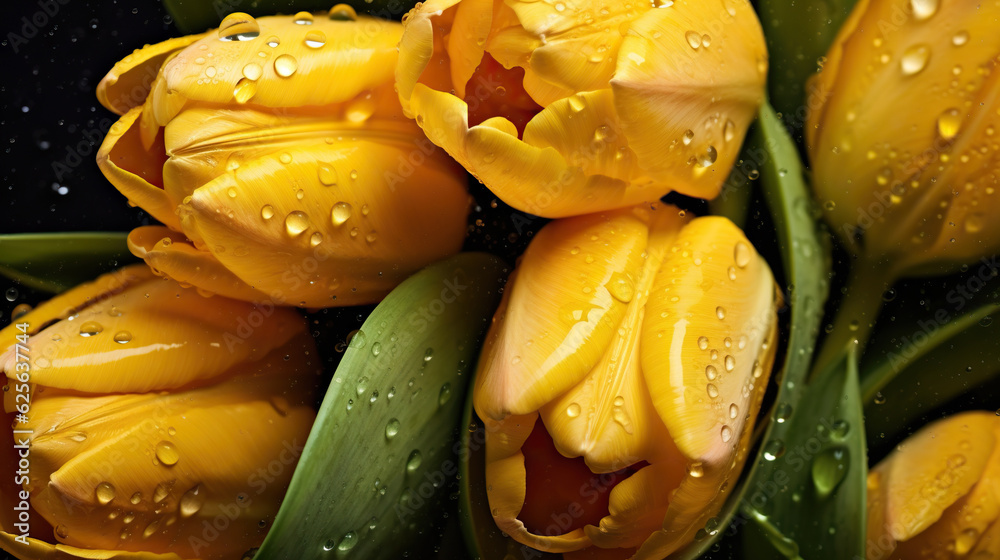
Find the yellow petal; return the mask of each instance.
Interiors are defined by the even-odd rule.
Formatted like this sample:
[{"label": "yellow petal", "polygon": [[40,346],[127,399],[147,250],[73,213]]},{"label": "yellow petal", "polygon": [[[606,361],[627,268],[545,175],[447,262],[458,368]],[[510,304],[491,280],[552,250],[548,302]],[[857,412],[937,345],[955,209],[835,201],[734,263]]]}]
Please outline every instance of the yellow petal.
[{"label": "yellow petal", "polygon": [[[257,524],[274,516],[314,417],[310,399],[319,360],[306,354],[312,346],[307,333],[301,340],[275,350],[260,362],[235,366],[232,379],[214,386],[177,393],[88,397],[49,391],[33,402],[34,416],[39,418],[31,451],[40,463],[31,471],[32,505],[51,525],[62,527],[61,541],[71,546],[176,552],[185,557],[239,554],[261,541],[266,531]],[[218,539],[205,539],[203,522],[222,515],[231,523]]]},{"label": "yellow petal", "polygon": [[[285,343],[305,328],[302,318],[294,311],[269,304],[258,307],[225,298],[206,298],[173,282],[148,277],[144,282],[130,283],[127,289],[108,293],[99,301],[85,302],[73,312],[73,319],[60,320],[33,336],[28,345],[33,359],[31,382],[41,386],[91,393],[137,392],[172,389],[194,383],[202,383],[225,374],[235,364],[260,357]],[[9,378],[15,378],[15,351],[9,347],[0,357],[0,364]]]},{"label": "yellow petal", "polygon": [[208,250],[199,250],[187,240],[185,236],[161,226],[145,226],[132,230],[127,239],[128,246],[132,254],[146,261],[147,264],[161,274],[185,285],[198,286],[203,295],[224,294],[228,297],[253,302],[279,302],[277,298],[248,284],[227,269]]},{"label": "yellow petal", "polygon": [[332,20],[324,14],[316,14],[309,25],[295,24],[293,16],[277,16],[256,18],[259,34],[246,40],[220,41],[225,31],[209,32],[176,55],[164,65],[162,72],[166,80],[166,90],[193,101],[212,103],[239,103],[270,108],[287,107],[321,106],[348,101],[367,90],[379,87],[391,81],[397,56],[396,49],[403,28],[398,23],[367,17],[358,17],[356,21]]},{"label": "yellow petal", "polygon": [[0,531],[0,547],[22,560],[182,560],[182,556],[172,553],[158,554],[144,551],[98,550],[74,547],[62,544],[54,544],[31,536],[25,540],[30,544],[23,544],[14,538],[19,535]]},{"label": "yellow petal", "polygon": [[449,36],[447,50],[450,61],[451,80],[455,87],[456,94],[460,99],[465,97],[467,83],[483,57],[486,40],[490,32],[494,4],[493,0],[465,0],[458,3],[454,11],[454,18]]},{"label": "yellow petal", "polygon": [[477,413],[482,418],[502,419],[509,414],[525,414],[533,412],[579,383],[598,363],[612,341],[628,305],[612,296],[611,289],[618,289],[616,281],[635,283],[647,244],[647,225],[627,210],[603,215],[588,215],[550,223],[538,233],[526,251],[506,290],[481,354],[474,399]]},{"label": "yellow petal", "polygon": [[161,66],[171,55],[205,36],[205,33],[169,39],[163,42],[138,49],[117,63],[97,86],[97,97],[101,104],[108,109],[122,115],[134,107],[142,105]]},{"label": "yellow petal", "polygon": [[493,516],[499,528],[519,542],[540,550],[551,552],[565,552],[582,548],[588,541],[582,529],[577,529],[565,534],[542,536],[531,533],[518,518],[525,500],[526,492],[526,481],[525,458],[522,449],[538,419],[538,415],[533,413],[520,416],[510,416],[499,422],[491,419],[484,419],[487,441],[486,477],[488,498]]},{"label": "yellow petal", "polygon": [[[225,174],[196,189],[188,202],[179,208],[183,231],[242,281],[280,302],[307,306],[352,305],[375,302],[420,267],[458,251],[464,239],[468,198],[463,180],[452,166],[415,148],[410,152],[399,146],[366,139],[363,134],[348,140],[301,145],[277,153],[261,154],[241,166],[236,172]],[[238,293],[220,291],[224,296],[243,297]]]},{"label": "yellow petal", "polygon": [[166,225],[179,230],[179,224],[174,213],[176,202],[170,199],[163,187],[163,166],[167,159],[165,154],[162,135],[157,137],[157,141],[148,149],[144,148],[140,137],[139,120],[142,113],[142,107],[134,107],[111,127],[97,154],[97,163],[105,177],[134,204],[141,207]]},{"label": "yellow petal", "polygon": [[1000,50],[1000,37],[994,31],[1000,18],[997,6],[948,2],[934,3],[934,9],[898,26],[900,16],[914,14],[908,1],[901,0],[859,3],[834,43],[822,73],[812,81],[806,130],[817,198],[833,201],[826,216],[854,252],[862,252],[874,260],[885,259],[906,274],[940,273],[1000,249],[1000,226],[986,218],[995,199],[990,194],[995,187],[993,177],[1000,161],[994,150],[980,150],[1000,123],[996,110],[1000,104],[1000,78],[991,69]]},{"label": "yellow petal", "polygon": [[751,6],[746,2],[699,2],[695,0],[677,0],[670,8],[650,10],[632,23],[618,53],[615,77],[611,81],[617,111],[631,149],[637,154],[639,166],[651,176],[686,195],[710,199],[717,195],[740,149],[743,137],[763,97],[766,65],[766,52],[762,31]]},{"label": "yellow petal", "polygon": [[996,418],[992,413],[977,412],[959,414],[931,424],[909,438],[873,470],[881,475],[881,482],[885,487],[885,521],[893,538],[899,541],[911,539],[939,520],[944,512],[968,493],[982,478],[988,462],[997,447],[995,432]]},{"label": "yellow petal", "polygon": [[694,532],[718,511],[739,473],[747,454],[753,419],[757,414],[776,351],[776,311],[779,301],[771,271],[736,226],[722,217],[705,217],[694,220],[684,228],[661,266],[651,289],[640,341],[642,370],[655,407],[681,453],[691,462],[691,469],[672,498],[661,529],[642,545],[636,558],[662,558],[692,539]]},{"label": "yellow petal", "polygon": [[[490,53],[496,51],[496,58],[513,65],[527,59],[526,74],[569,92],[586,92],[605,88],[615,71],[615,62],[623,34],[637,14],[649,9],[649,5],[637,5],[622,3],[601,4],[598,15],[596,6],[580,9],[557,3],[515,1],[508,4],[516,14],[520,29],[513,27],[502,30],[490,44]],[[536,95],[536,91],[528,90],[538,103],[547,105],[557,99]],[[510,35],[531,37],[531,41],[510,41]]]}]

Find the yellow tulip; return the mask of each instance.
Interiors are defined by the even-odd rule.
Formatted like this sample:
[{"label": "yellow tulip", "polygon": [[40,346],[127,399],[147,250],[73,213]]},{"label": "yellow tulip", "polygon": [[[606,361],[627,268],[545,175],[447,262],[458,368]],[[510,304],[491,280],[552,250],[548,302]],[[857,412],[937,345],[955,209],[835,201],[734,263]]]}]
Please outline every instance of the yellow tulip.
[{"label": "yellow tulip", "polygon": [[138,50],[118,63],[97,87],[102,105],[124,115],[111,129],[99,152],[98,163],[104,174],[127,198],[166,225],[134,230],[129,237],[130,251],[170,278],[232,298],[316,307],[376,302],[415,270],[459,250],[464,240],[469,199],[460,167],[426,140],[418,127],[404,117],[392,84],[401,24],[357,16],[348,6],[338,6],[326,14],[255,18],[239,13],[228,16],[217,31],[170,40]]},{"label": "yellow tulip", "polygon": [[868,513],[867,560],[880,560],[914,558],[960,558],[983,559],[1000,557],[1000,418],[992,412],[977,411],[959,414],[933,423],[911,436],[868,474]]},{"label": "yellow tulip", "polygon": [[304,320],[291,308],[259,306],[220,297],[206,299],[193,290],[154,276],[145,265],[136,265],[99,278],[51,299],[0,332],[0,364],[8,380],[3,393],[8,429],[0,432],[0,459],[5,475],[0,486],[0,547],[22,559],[111,558],[120,559],[232,559],[261,543],[278,509],[315,417],[314,398],[321,364]]},{"label": "yellow tulip", "polygon": [[761,27],[748,1],[655,0],[645,3],[584,0],[537,2],[530,0],[431,0],[419,5],[405,17],[396,77],[402,107],[426,133],[506,203],[530,214],[556,218],[620,208],[656,200],[672,190],[702,199],[718,195],[764,92],[767,55]]},{"label": "yellow tulip", "polygon": [[1000,74],[996,67],[1000,53],[1000,4],[962,0],[860,0],[839,33],[818,76],[810,82],[810,109],[806,130],[816,195],[824,203],[827,219],[853,252],[874,262],[887,263],[893,276],[942,273],[1000,250],[1000,221],[990,218],[1000,207],[1000,194],[996,193],[1000,163],[997,129],[1000,124]]},{"label": "yellow tulip", "polygon": [[639,207],[554,221],[538,233],[509,281],[481,355],[473,397],[475,410],[486,426],[486,479],[490,508],[499,528],[521,543],[544,551],[568,553],[613,548],[618,557],[659,560],[685,544],[717,513],[743,466],[754,422],[775,355],[776,309],[780,299],[770,270],[736,226],[721,216],[691,219],[671,206]]}]

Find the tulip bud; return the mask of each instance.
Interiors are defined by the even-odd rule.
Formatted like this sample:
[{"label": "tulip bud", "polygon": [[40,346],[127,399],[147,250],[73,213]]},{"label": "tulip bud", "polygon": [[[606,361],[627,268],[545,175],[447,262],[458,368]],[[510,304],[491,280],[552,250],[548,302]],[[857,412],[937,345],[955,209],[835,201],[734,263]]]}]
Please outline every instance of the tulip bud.
[{"label": "tulip bud", "polygon": [[1000,419],[992,412],[975,411],[960,414],[934,422],[910,437],[872,470],[868,478],[868,507],[867,560],[884,560],[892,558],[994,558],[1000,556],[1000,477]]},{"label": "tulip bud", "polygon": [[396,77],[401,105],[435,144],[441,146],[506,203],[527,213],[556,218],[620,208],[658,199],[672,190],[691,196],[710,199],[718,194],[763,95],[767,61],[763,34],[749,1],[735,0],[712,2],[657,0],[648,3],[443,0],[421,3],[405,17]]},{"label": "tulip bud", "polygon": [[314,399],[320,366],[315,347],[302,318],[290,308],[259,306],[218,297],[208,299],[173,282],[155,277],[145,265],[134,265],[54,297],[0,332],[0,366],[8,379],[3,394],[8,428],[0,436],[0,460],[7,475],[0,486],[0,546],[21,558],[149,558],[151,554],[173,554],[170,558],[234,559],[261,543],[275,516],[315,418]]},{"label": "tulip bud", "polygon": [[570,553],[592,546],[659,560],[689,542],[721,506],[739,475],[775,354],[776,310],[780,300],[771,271],[737,227],[721,216],[691,219],[675,208],[658,204],[550,222],[536,235],[509,281],[483,350],[474,389],[474,408],[486,427],[486,480],[490,506],[498,527],[519,542],[544,551]]},{"label": "tulip bud", "polygon": [[874,262],[885,262],[897,276],[946,272],[1000,250],[1000,222],[990,218],[1000,201],[996,193],[1000,160],[995,132],[1000,123],[1000,75],[996,67],[1000,49],[1000,5],[961,0],[860,0],[829,51],[821,73],[810,82],[809,115],[806,129],[816,194],[824,206],[827,219],[852,252]]},{"label": "tulip bud", "polygon": [[338,6],[326,14],[254,18],[245,14],[230,14],[217,30],[142,48],[118,63],[98,86],[98,97],[107,108],[124,115],[110,131],[97,156],[102,173],[130,200],[166,225],[136,229],[129,237],[129,249],[158,271],[178,281],[237,299],[316,307],[376,302],[413,271],[459,250],[464,240],[468,199],[462,170],[425,138],[418,127],[404,117],[392,84],[401,24],[357,16],[348,6]]}]

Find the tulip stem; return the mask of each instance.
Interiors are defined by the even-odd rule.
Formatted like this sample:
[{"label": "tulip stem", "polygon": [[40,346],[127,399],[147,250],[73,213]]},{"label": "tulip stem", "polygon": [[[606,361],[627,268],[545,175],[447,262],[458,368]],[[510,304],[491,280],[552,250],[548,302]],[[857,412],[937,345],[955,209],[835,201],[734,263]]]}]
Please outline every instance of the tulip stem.
[{"label": "tulip stem", "polygon": [[837,364],[848,353],[849,344],[853,343],[860,358],[868,340],[883,302],[883,294],[893,281],[894,275],[890,269],[867,260],[859,259],[850,270],[844,295],[836,312],[832,330],[827,329],[828,335],[824,340],[812,368],[811,377],[819,376]]}]

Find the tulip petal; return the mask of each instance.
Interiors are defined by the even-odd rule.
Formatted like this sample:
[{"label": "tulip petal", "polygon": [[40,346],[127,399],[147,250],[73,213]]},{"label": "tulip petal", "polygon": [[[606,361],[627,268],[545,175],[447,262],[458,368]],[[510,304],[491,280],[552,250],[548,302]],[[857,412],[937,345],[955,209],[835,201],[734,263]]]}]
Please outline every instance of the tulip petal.
[{"label": "tulip petal", "polygon": [[[817,197],[837,202],[828,209],[828,218],[845,241],[874,260],[887,259],[906,274],[940,273],[999,248],[986,240],[997,239],[997,223],[986,218],[998,162],[996,151],[985,149],[999,121],[995,112],[1000,81],[993,69],[1000,46],[1000,37],[994,32],[1000,16],[996,6],[944,1],[927,17],[915,15],[907,1],[859,2],[836,41],[822,73],[811,81],[810,108],[806,129]],[[883,96],[871,92],[892,92]]]},{"label": "tulip petal", "polygon": [[[599,15],[587,9],[567,8],[563,4],[517,0],[505,3],[514,11],[523,33],[513,26],[502,31],[497,36],[506,35],[496,42],[491,40],[489,52],[497,51],[496,58],[510,64],[523,64],[526,59],[525,73],[542,82],[558,87],[567,93],[592,91],[606,88],[615,71],[615,62],[622,40],[622,30],[628,27],[629,21],[636,17],[635,12],[649,7],[628,3],[610,2],[602,4]],[[538,104],[547,105],[562,97],[536,96],[536,91],[526,88]],[[524,37],[519,41],[510,40],[517,37]]]},{"label": "tulip petal", "polygon": [[[616,485],[612,491],[609,506],[609,515],[602,520],[599,527],[588,526],[584,529],[595,546],[605,548],[634,548],[642,544],[647,537],[660,529],[670,501],[670,493],[667,489],[676,488],[686,473],[684,462],[675,460],[650,465],[641,469],[633,475]],[[669,437],[660,441],[669,442]]]},{"label": "tulip petal", "polygon": [[583,529],[577,529],[565,534],[553,536],[540,536],[529,532],[517,517],[524,503],[526,490],[526,473],[521,449],[539,417],[536,413],[517,416],[509,416],[501,421],[484,418],[487,441],[486,476],[488,497],[495,521],[500,529],[520,542],[534,548],[548,552],[566,552],[579,549],[587,544],[587,538]]},{"label": "tulip petal", "polygon": [[[618,53],[615,77],[611,81],[617,111],[630,146],[637,155],[639,166],[656,179],[687,195],[710,199],[717,195],[740,148],[743,136],[763,97],[766,65],[766,53],[762,31],[748,2],[707,3],[694,0],[678,0],[668,9],[653,9],[633,21]],[[717,22],[710,32],[705,22]],[[692,32],[699,48],[693,47]]]},{"label": "tulip petal", "polygon": [[909,438],[888,458],[880,463],[873,471],[879,473],[885,487],[885,520],[892,537],[899,541],[906,541],[918,535],[940,519],[946,510],[961,499],[983,478],[989,460],[998,447],[995,432],[996,419],[989,413],[963,413],[932,424]]},{"label": "tulip petal", "polygon": [[228,297],[255,302],[267,302],[272,300],[270,295],[249,285],[226,268],[209,251],[196,249],[183,235],[161,226],[145,226],[133,230],[128,237],[128,245],[131,253],[144,260],[151,267],[160,273],[184,285],[198,286],[202,293],[224,294]]},{"label": "tulip petal", "polygon": [[105,177],[134,204],[141,207],[169,227],[179,230],[179,223],[174,212],[175,204],[163,189],[163,167],[166,160],[162,135],[158,135],[153,145],[148,149],[144,148],[140,135],[140,117],[143,111],[141,107],[134,107],[112,126],[98,151],[97,158],[98,165]]},{"label": "tulip petal", "polygon": [[747,453],[750,435],[749,423],[758,411],[776,350],[776,310],[779,300],[770,270],[737,227],[724,218],[706,217],[694,220],[682,230],[653,283],[642,332],[640,361],[653,402],[679,450],[694,465],[672,497],[662,528],[643,544],[635,558],[663,558],[690,540],[697,529],[718,510]]},{"label": "tulip petal", "polygon": [[134,107],[142,105],[161,66],[171,55],[204,37],[205,33],[174,38],[138,49],[117,63],[101,81],[97,87],[97,98],[104,107],[122,116]]},{"label": "tulip petal", "polygon": [[166,80],[166,90],[193,101],[212,103],[240,103],[267,108],[321,106],[352,100],[366,90],[374,89],[391,82],[397,58],[396,48],[402,32],[401,24],[369,17],[358,17],[356,21],[341,21],[322,16],[315,17],[310,25],[298,25],[289,16],[256,17],[259,34],[246,40],[223,41],[217,32],[208,33],[172,58],[163,66],[162,73]]},{"label": "tulip petal", "polygon": [[476,384],[475,408],[480,417],[499,420],[510,414],[530,414],[582,381],[601,359],[625,313],[627,304],[612,296],[613,281],[634,282],[641,267],[641,256],[647,245],[647,226],[628,210],[602,215],[590,215],[554,222],[541,230],[527,249],[503,299],[481,355]]},{"label": "tulip petal", "polygon": [[465,98],[467,83],[479,65],[485,51],[484,46],[491,29],[494,0],[462,0],[454,10],[454,17],[449,35],[447,52],[449,58],[452,83],[459,98]]},{"label": "tulip petal", "polygon": [[[468,194],[453,166],[438,159],[426,157],[422,145],[391,144],[361,136],[331,143],[305,144],[278,153],[258,154],[254,159],[198,188],[179,210],[184,231],[236,276],[275,299],[306,306],[352,305],[375,302],[406,277],[425,264],[459,251],[465,234]],[[325,176],[337,177],[336,187],[324,184]],[[408,160],[420,156],[419,169]],[[278,191],[273,185],[285,185]]]},{"label": "tulip petal", "polygon": [[144,551],[100,550],[73,547],[63,544],[53,544],[37,538],[27,537],[27,545],[15,540],[15,535],[0,530],[0,547],[22,560],[182,560],[182,557],[174,553],[158,554]]},{"label": "tulip petal", "polygon": [[[249,535],[262,540],[265,532],[259,525],[281,498],[314,416],[310,397],[319,359],[307,355],[309,336],[303,332],[301,340],[276,350],[258,363],[236,366],[237,376],[219,385],[177,393],[88,397],[54,391],[34,400],[34,417],[40,419],[32,445],[33,456],[39,456],[41,466],[62,464],[54,473],[32,468],[32,505],[48,522],[65,527],[64,543],[77,546],[173,551],[187,557],[239,554],[246,550]],[[203,548],[188,536],[201,536],[202,522],[222,515],[229,517],[231,526]],[[114,489],[105,495],[94,489],[102,483]],[[255,474],[262,465],[270,471],[270,479]],[[56,417],[59,425],[49,426]]]},{"label": "tulip petal", "polygon": [[[257,358],[284,344],[303,328],[302,318],[293,310],[268,306],[256,307],[242,302],[220,298],[207,305],[203,296],[165,280],[149,278],[127,290],[107,293],[104,298],[74,310],[73,318],[59,321],[39,332],[28,344],[33,359],[31,381],[45,387],[93,393],[139,392],[162,390],[203,383],[222,374],[236,364]],[[9,379],[15,377],[14,352],[12,347],[0,356],[0,362]],[[86,288],[80,293],[89,294],[92,289]]]}]

